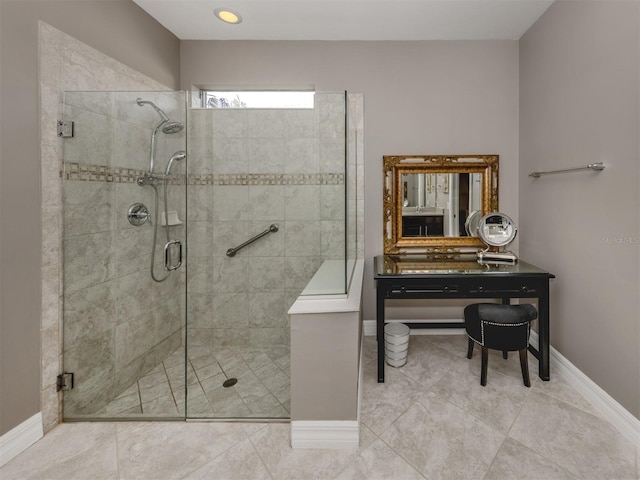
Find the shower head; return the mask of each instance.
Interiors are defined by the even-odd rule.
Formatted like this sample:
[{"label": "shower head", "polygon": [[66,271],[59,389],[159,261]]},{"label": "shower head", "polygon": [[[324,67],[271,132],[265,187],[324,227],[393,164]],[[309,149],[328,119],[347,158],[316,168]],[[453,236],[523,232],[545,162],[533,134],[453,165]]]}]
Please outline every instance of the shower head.
[{"label": "shower head", "polygon": [[182,150],[177,152],[170,158],[170,159],[167,165],[165,173],[166,176],[170,175],[172,166],[175,160],[176,161],[181,161],[185,159],[186,157],[186,152]]},{"label": "shower head", "polygon": [[162,128],[163,133],[168,134],[172,134],[177,133],[183,130],[184,129],[184,125],[180,122],[164,122]]}]

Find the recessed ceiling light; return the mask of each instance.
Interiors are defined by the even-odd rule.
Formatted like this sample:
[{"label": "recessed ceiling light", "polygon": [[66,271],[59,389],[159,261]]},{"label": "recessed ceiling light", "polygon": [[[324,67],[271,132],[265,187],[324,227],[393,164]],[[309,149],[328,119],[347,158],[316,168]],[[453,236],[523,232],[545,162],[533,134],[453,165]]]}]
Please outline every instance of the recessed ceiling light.
[{"label": "recessed ceiling light", "polygon": [[229,9],[225,8],[218,8],[213,11],[217,18],[226,23],[233,24],[238,24],[242,22],[242,18],[241,15]]}]

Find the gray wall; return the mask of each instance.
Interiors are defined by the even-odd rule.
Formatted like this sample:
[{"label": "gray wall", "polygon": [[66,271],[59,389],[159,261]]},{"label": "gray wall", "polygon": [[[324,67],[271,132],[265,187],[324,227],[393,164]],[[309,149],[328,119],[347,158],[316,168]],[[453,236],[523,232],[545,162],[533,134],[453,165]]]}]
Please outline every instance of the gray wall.
[{"label": "gray wall", "polygon": [[0,435],[40,411],[41,224],[40,205],[40,141],[38,99],[38,20],[44,21],[172,88],[176,88],[179,68],[179,40],[129,0],[61,1],[2,0],[0,4],[1,84],[2,110],[0,194],[0,279],[1,285],[0,326],[1,330],[0,361]]},{"label": "gray wall", "polygon": [[[523,257],[552,271],[557,277],[551,285],[551,343],[557,350],[634,415],[640,419],[640,406],[639,235],[640,176],[639,115],[640,2],[587,2],[557,1],[520,40],[520,206],[520,250]],[[532,171],[578,166],[601,161],[607,165],[602,173],[584,172],[531,179],[526,175]]]},{"label": "gray wall", "polygon": [[[205,85],[315,86],[318,91],[347,91],[364,94],[365,156],[364,174],[365,194],[364,240],[365,246],[365,278],[372,279],[373,256],[382,254],[382,156],[393,154],[454,154],[471,153],[500,155],[500,203],[505,212],[518,222],[518,41],[390,42],[323,42],[183,41],[181,45],[181,85],[183,89]],[[373,281],[364,281],[363,319],[375,319],[375,294]],[[393,316],[403,318],[426,313],[421,307],[402,308],[393,308]],[[447,313],[438,309],[428,311],[437,317]]]}]

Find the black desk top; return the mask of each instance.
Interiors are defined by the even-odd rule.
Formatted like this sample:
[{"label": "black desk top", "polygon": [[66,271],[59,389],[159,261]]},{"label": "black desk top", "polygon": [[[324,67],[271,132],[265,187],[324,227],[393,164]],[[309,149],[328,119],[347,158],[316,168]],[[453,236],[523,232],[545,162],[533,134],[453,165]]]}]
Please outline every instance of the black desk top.
[{"label": "black desk top", "polygon": [[486,275],[544,276],[550,278],[555,278],[555,276],[540,268],[520,260],[513,264],[478,263],[475,254],[450,256],[444,257],[419,254],[406,254],[402,255],[379,255],[374,258],[374,278],[381,279],[400,276],[405,277],[412,277],[450,276]]}]

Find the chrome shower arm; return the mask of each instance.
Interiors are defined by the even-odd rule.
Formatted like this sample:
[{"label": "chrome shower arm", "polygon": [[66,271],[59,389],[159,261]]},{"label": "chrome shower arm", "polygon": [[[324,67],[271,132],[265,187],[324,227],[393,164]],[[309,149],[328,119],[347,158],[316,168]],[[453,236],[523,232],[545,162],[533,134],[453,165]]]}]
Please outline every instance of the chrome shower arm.
[{"label": "chrome shower arm", "polygon": [[159,108],[156,104],[152,102],[147,100],[143,100],[142,98],[137,98],[136,103],[140,106],[146,105],[147,104],[152,106],[160,116],[163,120],[162,124],[163,123],[170,121],[168,117],[163,110]]}]

